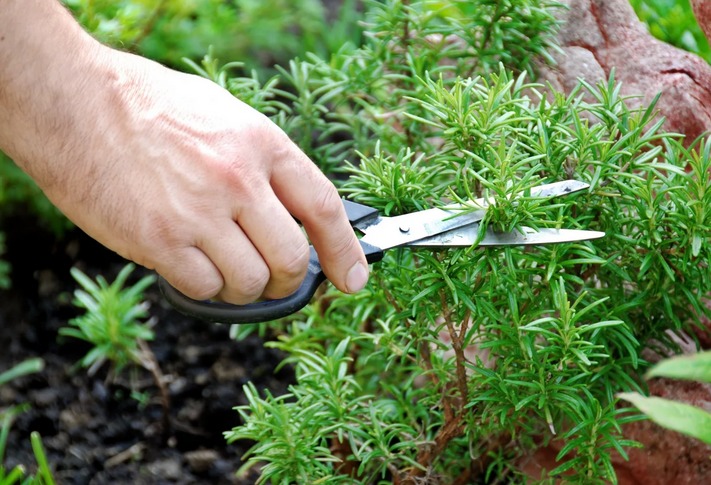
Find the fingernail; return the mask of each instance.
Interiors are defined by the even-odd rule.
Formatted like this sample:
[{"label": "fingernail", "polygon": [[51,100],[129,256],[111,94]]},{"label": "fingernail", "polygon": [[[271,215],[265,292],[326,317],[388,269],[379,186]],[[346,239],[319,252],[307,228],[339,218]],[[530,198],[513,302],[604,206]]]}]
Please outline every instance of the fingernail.
[{"label": "fingernail", "polygon": [[369,273],[367,266],[358,261],[348,272],[346,279],[346,289],[348,293],[354,293],[359,291],[364,288],[367,282]]}]

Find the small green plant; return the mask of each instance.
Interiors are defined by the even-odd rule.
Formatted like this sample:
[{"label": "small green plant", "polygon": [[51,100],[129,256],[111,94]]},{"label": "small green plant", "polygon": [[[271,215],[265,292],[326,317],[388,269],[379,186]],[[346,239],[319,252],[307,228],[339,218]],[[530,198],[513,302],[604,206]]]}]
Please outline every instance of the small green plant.
[{"label": "small green plant", "polygon": [[42,371],[44,367],[44,361],[39,358],[30,358],[14,366],[10,369],[1,373],[0,374],[0,387],[5,385],[15,379],[22,376]]},{"label": "small green plant", "polygon": [[[30,439],[38,470],[36,475],[27,475],[26,470],[21,466],[16,466],[9,470],[4,467],[4,461],[9,432],[13,422],[17,416],[28,409],[28,404],[22,404],[6,409],[0,410],[0,485],[54,485],[53,475],[49,466],[39,433],[32,431]],[[0,387],[21,376],[39,372],[44,368],[44,361],[39,358],[31,358],[20,363],[8,370],[0,373]]]},{"label": "small green plant", "polygon": [[81,287],[74,292],[74,305],[87,311],[84,314],[69,321],[70,326],[60,329],[60,335],[74,337],[88,342],[94,346],[81,361],[81,365],[89,369],[91,375],[106,362],[110,362],[117,373],[130,364],[141,364],[142,360],[140,342],[153,340],[154,336],[149,324],[140,320],[148,316],[148,304],[142,301],[144,290],[155,281],[155,277],[151,275],[144,277],[132,286],[124,288],[127,279],[135,268],[134,264],[127,264],[119,273],[113,283],[109,284],[102,276],[98,276],[95,282],[77,268],[72,268],[71,274]]},{"label": "small green plant", "polygon": [[59,335],[77,338],[91,343],[92,347],[79,363],[92,375],[105,363],[111,363],[111,373],[115,376],[119,375],[125,368],[135,366],[149,371],[160,391],[163,411],[164,433],[168,433],[170,404],[169,395],[159,366],[147,343],[155,337],[151,327],[151,321],[141,321],[148,317],[148,303],[143,300],[143,291],[155,281],[155,275],[145,276],[131,286],[125,287],[127,281],[136,266],[130,263],[123,267],[113,282],[109,284],[103,276],[97,276],[95,282],[77,268],[72,268],[71,274],[81,287],[74,292],[74,305],[85,310],[85,314],[69,320],[69,327],[60,328]]},{"label": "small green plant", "polygon": [[[552,440],[563,444],[555,467],[540,478],[575,483],[617,483],[611,456],[638,445],[622,436],[622,424],[642,417],[634,408],[618,408],[617,393],[643,390],[642,376],[648,367],[640,352],[648,345],[674,347],[667,331],[691,331],[709,311],[701,302],[711,290],[711,143],[701,138],[685,148],[677,135],[662,132],[653,106],[631,109],[613,76],[596,86],[582,81],[567,95],[531,81],[534,54],[544,55],[553,45],[555,2],[525,0],[432,2],[390,0],[366,4],[364,45],[323,59],[315,55],[295,60],[266,82],[233,76],[208,57],[202,72],[269,113],[325,171],[346,170],[349,178],[338,178],[342,193],[391,215],[486,196],[495,200],[484,221],[486,228],[575,227],[604,231],[607,237],[594,241],[535,248],[476,248],[390,251],[374,269],[368,289],[354,296],[328,289],[300,314],[277,324],[241,327],[232,333],[238,339],[257,329],[287,355],[284,363],[294,367],[297,380],[283,397],[246,385],[247,403],[237,408],[244,423],[225,434],[228,440],[254,440],[243,469],[260,466],[260,483],[518,483],[530,480],[519,472],[518,459]],[[510,197],[540,183],[572,178],[590,183],[588,192],[552,205],[527,200],[512,205]]]},{"label": "small green plant", "polygon": [[[662,398],[646,396],[639,393],[622,393],[617,396],[630,402],[642,411],[650,419],[663,427],[677,431],[700,440],[711,445],[711,413],[690,405]],[[647,379],[658,377],[696,381],[709,384],[711,380],[711,352],[707,351],[692,355],[678,356],[666,359],[653,366],[646,374]]]}]

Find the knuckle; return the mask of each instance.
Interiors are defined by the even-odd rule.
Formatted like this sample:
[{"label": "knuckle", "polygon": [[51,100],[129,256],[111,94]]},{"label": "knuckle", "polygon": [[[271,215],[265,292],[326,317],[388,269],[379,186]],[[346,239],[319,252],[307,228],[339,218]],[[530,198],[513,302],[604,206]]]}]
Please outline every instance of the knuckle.
[{"label": "knuckle", "polygon": [[250,200],[258,193],[262,185],[261,174],[253,169],[249,166],[249,161],[240,156],[236,156],[230,163],[224,163],[219,165],[215,172],[218,176],[219,183],[224,183],[231,193],[243,199]]},{"label": "knuckle", "polygon": [[272,277],[285,280],[294,280],[301,279],[304,275],[307,269],[309,260],[309,249],[305,241],[294,248],[277,263],[276,267],[272,269]]},{"label": "knuckle", "polygon": [[140,222],[143,223],[138,228],[139,236],[147,246],[161,248],[170,248],[179,246],[181,237],[182,231],[177,230],[175,219],[167,216],[156,211],[154,211],[144,214]]},{"label": "knuckle", "polygon": [[340,261],[349,259],[355,253],[359,252],[360,248],[355,235],[353,232],[347,232],[339,235],[333,243],[332,242],[331,253],[333,258]]},{"label": "knuckle", "polygon": [[271,274],[272,280],[270,286],[269,296],[275,298],[279,298],[287,296],[292,293],[298,288],[306,274],[310,256],[310,250],[305,241],[283,257],[271,267]]},{"label": "knuckle", "polygon": [[318,188],[314,200],[313,212],[317,215],[319,219],[331,222],[337,221],[336,220],[343,215],[343,206],[341,200],[335,187],[329,183],[327,183]]},{"label": "knuckle", "polygon": [[206,300],[211,299],[218,295],[222,288],[223,287],[222,282],[197,282],[192,278],[187,276],[184,278],[179,278],[176,282],[175,287],[188,297],[197,300]]},{"label": "knuckle", "polygon": [[313,163],[294,142],[280,128],[276,127],[273,129],[264,129],[263,132],[266,139],[264,146],[269,146],[268,162],[271,168],[271,174],[283,170],[293,171],[300,177],[309,171],[314,169]]},{"label": "knuckle", "polygon": [[[257,112],[253,112],[254,116],[251,116],[248,123],[243,124],[240,128],[240,136],[249,141],[250,145],[257,147],[269,147],[269,151],[261,152],[261,156],[283,147],[283,140],[282,136],[283,132],[263,114]],[[284,136],[287,140],[289,138]]]},{"label": "knuckle", "polygon": [[[195,260],[191,258],[181,258],[176,255],[176,260],[181,260],[182,264],[167,266],[163,264],[155,266],[159,274],[164,277],[169,284],[186,296],[195,300],[207,300],[216,297],[223,288],[223,281],[218,272],[212,271],[208,265],[196,264]],[[173,257],[168,259],[172,261]],[[176,267],[179,268],[176,272]]]},{"label": "knuckle", "polygon": [[247,304],[259,298],[263,293],[270,279],[270,271],[265,267],[254,268],[249,271],[244,271],[234,275],[231,279],[231,284],[226,285],[227,288],[220,294],[224,299],[237,304]]}]

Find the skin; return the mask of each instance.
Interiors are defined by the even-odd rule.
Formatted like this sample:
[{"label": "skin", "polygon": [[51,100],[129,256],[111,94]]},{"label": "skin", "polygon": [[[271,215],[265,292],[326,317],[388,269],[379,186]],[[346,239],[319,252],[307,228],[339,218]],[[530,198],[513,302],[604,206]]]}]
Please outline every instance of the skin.
[{"label": "skin", "polygon": [[210,81],[171,70],[144,58],[110,49],[88,36],[56,0],[4,0],[0,9],[0,148],[36,181],[53,203],[85,232],[120,255],[157,272],[183,293],[195,299],[215,298],[242,305],[260,298],[281,298],[295,291],[305,276],[309,257],[308,242],[293,217],[300,219],[329,279],[343,292],[357,292],[368,279],[368,265],[344,211],[335,187],[275,124]]}]

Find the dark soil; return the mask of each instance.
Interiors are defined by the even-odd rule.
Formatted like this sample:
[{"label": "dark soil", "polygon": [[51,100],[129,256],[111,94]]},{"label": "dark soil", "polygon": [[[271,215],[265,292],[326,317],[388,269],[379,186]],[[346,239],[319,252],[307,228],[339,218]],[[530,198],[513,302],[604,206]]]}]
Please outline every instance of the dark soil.
[{"label": "dark soil", "polygon": [[[182,316],[165,303],[155,285],[146,292],[146,299],[151,302],[150,315],[156,318],[156,339],[149,344],[167,381],[171,402],[171,429],[164,433],[159,389],[149,373],[142,369],[124,373],[116,379],[108,379],[109,369],[103,366],[93,377],[75,364],[88,352],[88,344],[73,338],[58,338],[58,330],[80,312],[71,303],[76,284],[68,271],[74,265],[91,276],[101,274],[110,282],[126,262],[76,229],[60,240],[38,228],[31,218],[18,217],[1,223],[7,237],[8,251],[4,258],[12,264],[13,289],[0,292],[0,372],[30,357],[42,357],[45,362],[44,371],[18,379],[0,389],[0,409],[19,403],[29,403],[31,408],[19,416],[12,426],[5,461],[6,469],[21,464],[31,471],[36,467],[30,444],[30,433],[37,430],[41,435],[57,482],[63,484],[158,484],[177,483],[240,484],[255,483],[256,475],[237,478],[235,473],[242,463],[240,458],[250,446],[246,441],[227,445],[222,433],[241,423],[233,407],[247,403],[241,388],[249,380],[260,389],[268,388],[275,394],[282,394],[294,377],[289,369],[274,370],[281,359],[276,351],[265,348],[263,341],[256,337],[239,342],[229,339],[229,326],[210,324]],[[131,397],[131,390],[137,390],[150,398],[146,405]],[[136,280],[149,272],[138,268],[131,277]]]}]

